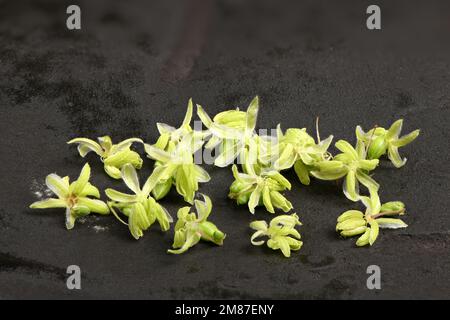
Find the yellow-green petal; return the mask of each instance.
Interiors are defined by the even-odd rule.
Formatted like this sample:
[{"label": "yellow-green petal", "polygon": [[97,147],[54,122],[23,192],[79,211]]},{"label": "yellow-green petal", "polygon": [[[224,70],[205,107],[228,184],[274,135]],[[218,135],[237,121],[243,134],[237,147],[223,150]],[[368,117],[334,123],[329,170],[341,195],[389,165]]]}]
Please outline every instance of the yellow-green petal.
[{"label": "yellow-green petal", "polygon": [[67,207],[67,205],[65,201],[61,199],[56,199],[51,198],[47,199],[35,202],[30,205],[30,208],[34,209],[38,209],[57,208],[63,208]]}]

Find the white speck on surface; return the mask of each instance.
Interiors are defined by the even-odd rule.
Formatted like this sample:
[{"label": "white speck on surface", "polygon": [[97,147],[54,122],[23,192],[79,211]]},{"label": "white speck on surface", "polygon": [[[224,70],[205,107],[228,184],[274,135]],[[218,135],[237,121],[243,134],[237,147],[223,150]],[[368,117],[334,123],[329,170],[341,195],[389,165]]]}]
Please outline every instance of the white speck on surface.
[{"label": "white speck on surface", "polygon": [[108,227],[101,226],[97,225],[93,226],[93,228],[97,234],[99,232],[103,232],[109,229],[108,228]]},{"label": "white speck on surface", "polygon": [[78,218],[77,221],[79,223],[84,224],[86,222],[86,218],[84,217],[80,217],[82,218]]},{"label": "white speck on surface", "polygon": [[43,199],[51,197],[53,194],[53,192],[49,189],[47,187],[42,181],[42,183],[37,180],[38,179],[33,179],[31,183],[30,191],[31,189],[31,191],[38,200],[43,200]]}]

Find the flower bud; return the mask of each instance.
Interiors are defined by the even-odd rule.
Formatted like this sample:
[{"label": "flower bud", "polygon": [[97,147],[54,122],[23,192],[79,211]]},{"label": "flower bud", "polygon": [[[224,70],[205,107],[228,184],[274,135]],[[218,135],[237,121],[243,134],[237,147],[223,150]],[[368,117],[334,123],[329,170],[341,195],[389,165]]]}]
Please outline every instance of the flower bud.
[{"label": "flower bud", "polygon": [[270,194],[270,196],[273,206],[281,209],[285,212],[288,212],[291,208],[292,210],[292,205],[280,192],[276,191],[271,191]]},{"label": "flower bud", "polygon": [[367,228],[366,226],[362,226],[349,230],[345,230],[340,233],[342,236],[347,237],[355,236],[361,234],[365,232]]},{"label": "flower bud", "polygon": [[346,211],[338,217],[337,222],[342,222],[349,219],[360,218],[361,220],[364,216],[364,215],[361,211],[357,210],[350,210]]},{"label": "flower bud", "polygon": [[242,205],[248,203],[249,199],[251,193],[249,192],[245,192],[247,193],[241,193],[237,198],[237,204]]},{"label": "flower bud", "polygon": [[199,224],[200,232],[202,236],[202,239],[205,240],[210,241],[218,245],[222,245],[225,237],[225,234],[217,228],[217,226],[212,223],[208,221],[205,221]]},{"label": "flower bud", "polygon": [[384,135],[382,135],[374,138],[370,143],[367,155],[368,160],[369,159],[378,159],[383,155],[386,153],[387,147],[387,143],[386,139]]},{"label": "flower bud", "polygon": [[246,125],[246,112],[241,111],[237,110],[228,110],[230,111],[225,111],[218,114],[214,117],[213,121],[219,124],[234,128],[239,129],[239,128],[244,129]]},{"label": "flower bud", "polygon": [[72,207],[72,211],[75,216],[77,217],[81,217],[89,214],[90,213],[90,209],[86,206],[82,205],[76,205]]},{"label": "flower bud", "polygon": [[163,199],[161,198],[165,197],[170,190],[172,186],[173,180],[172,178],[169,179],[163,182],[158,183],[153,189],[152,192],[153,195],[156,200]]},{"label": "flower bud", "polygon": [[367,228],[365,232],[362,236],[360,236],[356,242],[356,245],[359,246],[364,246],[368,244],[369,244],[369,237],[371,232],[371,228]]},{"label": "flower bud", "polygon": [[390,201],[392,202],[387,202],[382,205],[380,209],[380,212],[399,212],[399,214],[403,214],[403,212],[405,209],[405,205],[403,202],[399,201]]},{"label": "flower bud", "polygon": [[366,223],[365,219],[361,218],[352,218],[350,219],[344,220],[343,222],[339,222],[336,226],[336,230],[340,230],[345,231],[354,229],[366,225]]},{"label": "flower bud", "polygon": [[245,185],[243,182],[236,180],[231,184],[230,188],[230,192],[233,193],[238,193],[242,191],[244,189]]}]

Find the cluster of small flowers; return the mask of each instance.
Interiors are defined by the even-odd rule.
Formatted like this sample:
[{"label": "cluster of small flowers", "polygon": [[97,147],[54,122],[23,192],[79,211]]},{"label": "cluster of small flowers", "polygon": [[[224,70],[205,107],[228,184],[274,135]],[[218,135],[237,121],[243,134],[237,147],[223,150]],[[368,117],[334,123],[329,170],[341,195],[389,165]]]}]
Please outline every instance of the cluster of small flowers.
[{"label": "cluster of small flowers", "polygon": [[[345,211],[338,219],[337,229],[344,237],[361,235],[357,242],[358,246],[373,244],[378,234],[379,227],[394,228],[407,227],[402,220],[382,217],[405,213],[404,203],[396,201],[381,205],[378,195],[379,186],[368,173],[378,166],[379,158],[387,153],[389,158],[396,167],[402,167],[406,161],[399,156],[398,148],[411,142],[419,135],[419,129],[399,138],[403,120],[396,121],[388,130],[377,127],[365,133],[358,125],[356,129],[357,143],[355,148],[346,141],[340,140],[334,145],[341,153],[333,156],[328,150],[334,136],[321,140],[317,129],[317,141],[303,129],[291,128],[283,132],[279,124],[275,136],[258,135],[255,130],[259,108],[259,98],[255,97],[245,112],[238,109],[221,112],[212,118],[197,104],[197,114],[207,130],[193,130],[191,126],[193,111],[193,101],[189,100],[187,111],[181,126],[177,128],[161,123],[156,124],[161,137],[152,146],[137,138],[131,138],[114,145],[108,136],[98,138],[98,142],[85,138],[76,138],[67,143],[78,144],[78,152],[83,158],[91,151],[97,154],[103,163],[105,172],[114,179],[121,179],[134,194],[126,194],[109,188],[104,191],[110,200],[106,203],[97,199],[100,195],[98,189],[89,183],[90,167],[86,164],[77,180],[70,185],[68,177],[61,178],[55,174],[49,175],[46,180],[47,186],[59,197],[33,203],[30,208],[66,208],[66,228],[72,229],[76,219],[92,212],[102,214],[112,213],[116,218],[128,227],[133,237],[139,239],[156,220],[163,231],[168,231],[173,220],[167,210],[157,202],[168,194],[173,185],[186,202],[195,205],[197,213],[190,213],[190,207],[184,207],[178,210],[173,249],[167,252],[178,254],[186,251],[202,239],[222,246],[225,234],[207,219],[212,209],[212,201],[205,195],[199,194],[204,200],[194,200],[200,184],[210,181],[210,175],[194,161],[194,154],[203,148],[218,150],[213,164],[219,167],[232,166],[234,180],[230,188],[229,198],[235,199],[238,204],[247,204],[250,212],[254,214],[256,206],[263,206],[270,214],[279,209],[286,213],[293,209],[292,203],[281,193],[291,189],[291,184],[280,172],[293,167],[302,185],[309,185],[311,177],[324,180],[336,180],[344,178],[343,191],[346,197],[353,201],[360,201],[367,207],[366,214],[356,210]],[[268,235],[267,246],[275,250],[280,249],[284,256],[289,257],[291,250],[299,250],[303,244],[295,227],[300,224],[297,214],[276,216],[269,225],[264,221],[254,221],[249,226],[256,230],[251,239],[252,244],[261,245],[266,242],[255,238]],[[138,153],[130,149],[133,143],[142,143],[148,157],[155,160],[153,171],[141,188],[136,170],[142,167],[143,161]],[[361,195],[359,191],[360,183],[368,189],[370,197]]]}]

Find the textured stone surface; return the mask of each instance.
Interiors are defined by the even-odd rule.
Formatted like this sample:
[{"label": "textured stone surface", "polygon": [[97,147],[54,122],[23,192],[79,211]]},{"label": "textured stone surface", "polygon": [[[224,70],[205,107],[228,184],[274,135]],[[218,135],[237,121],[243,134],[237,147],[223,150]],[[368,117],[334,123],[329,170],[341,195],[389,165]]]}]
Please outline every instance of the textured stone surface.
[{"label": "textured stone surface", "polygon": [[[382,8],[383,29],[374,33],[365,29],[365,9],[369,1],[276,1],[217,1],[212,4],[207,1],[92,1],[82,1],[82,31],[70,32],[65,27],[67,1],[0,1],[0,145],[2,165],[0,169],[0,298],[366,298],[449,298],[450,241],[448,135],[450,78],[448,1],[377,1]],[[261,97],[260,128],[273,128],[279,122],[284,128],[305,126],[313,131],[315,117],[320,116],[321,134],[354,140],[354,126],[388,125],[397,118],[405,118],[405,132],[421,127],[421,138],[401,151],[409,160],[404,168],[395,170],[385,161],[374,175],[381,184],[382,200],[403,200],[407,205],[407,229],[382,232],[374,247],[356,249],[353,240],[341,240],[334,230],[336,217],[343,211],[358,206],[345,199],[339,187],[332,183],[315,181],[307,188],[293,181],[293,190],[288,193],[304,225],[301,229],[305,244],[301,251],[286,259],[272,250],[250,246],[248,223],[255,218],[270,219],[270,215],[259,209],[254,217],[243,207],[238,207],[225,196],[232,179],[230,170],[207,167],[213,180],[200,189],[210,195],[214,203],[212,219],[228,236],[222,248],[202,243],[180,257],[165,254],[172,241],[172,231],[164,234],[153,228],[139,241],[133,240],[125,227],[111,217],[89,217],[69,232],[64,229],[64,218],[61,210],[31,211],[27,206],[44,193],[43,183],[46,173],[76,176],[83,163],[75,148],[64,143],[75,136],[95,137],[110,133],[115,140],[137,135],[152,143],[157,137],[155,122],[160,121],[175,125],[181,122],[188,98],[192,97],[212,114],[230,107],[245,107],[256,93]],[[82,291],[68,291],[65,285],[65,269],[70,264],[80,265],[83,274]],[[108,187],[123,188],[119,182],[108,179],[95,156],[88,156],[94,171],[92,181],[102,189]],[[382,272],[382,291],[366,290],[366,267],[372,264],[380,265]],[[183,202],[174,192],[161,202],[174,214]],[[146,160],[142,175],[148,175],[153,162]],[[290,171],[287,177],[296,180]]]}]

